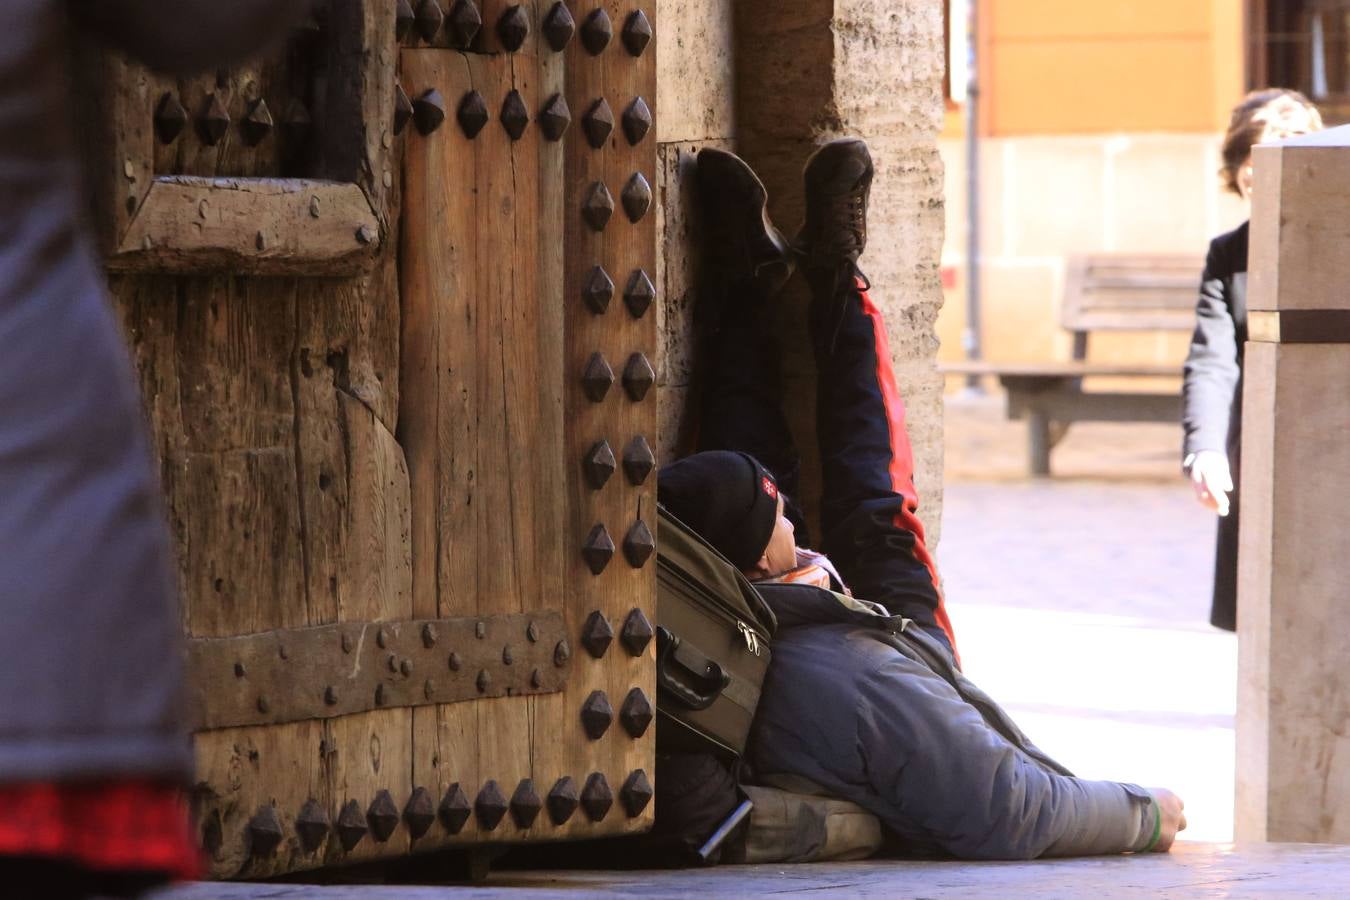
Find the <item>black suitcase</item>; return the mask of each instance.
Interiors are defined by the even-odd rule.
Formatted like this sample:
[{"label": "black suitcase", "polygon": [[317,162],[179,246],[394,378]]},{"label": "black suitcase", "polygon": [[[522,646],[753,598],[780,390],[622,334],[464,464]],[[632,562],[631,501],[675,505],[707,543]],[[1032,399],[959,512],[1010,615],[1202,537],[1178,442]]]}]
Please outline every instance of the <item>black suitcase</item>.
[{"label": "black suitcase", "polygon": [[659,752],[689,752],[712,749],[739,755],[744,749],[770,657],[770,643],[777,624],[772,612],[747,579],[715,549],[666,510],[658,508],[657,687],[658,724],[657,739]]}]

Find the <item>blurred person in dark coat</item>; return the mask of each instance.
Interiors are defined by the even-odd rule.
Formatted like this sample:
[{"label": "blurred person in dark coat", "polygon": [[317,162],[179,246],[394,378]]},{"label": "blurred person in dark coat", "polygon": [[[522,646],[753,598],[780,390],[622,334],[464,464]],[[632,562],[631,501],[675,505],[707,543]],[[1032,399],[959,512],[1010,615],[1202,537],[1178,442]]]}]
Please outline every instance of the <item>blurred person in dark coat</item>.
[{"label": "blurred person in dark coat", "polygon": [[175,72],[216,67],[259,49],[300,14],[301,0],[82,0],[6,0],[0,4],[0,622],[0,895],[53,897],[135,893],[154,883],[197,871],[197,859],[180,794],[193,773],[190,746],[181,716],[182,646],[169,540],[133,371],[105,299],[102,270],[82,220],[86,207],[73,132],[69,60],[74,29],[86,29],[147,64]]},{"label": "blurred person in dark coat", "polygon": [[[1210,242],[1197,304],[1197,322],[1186,361],[1183,392],[1184,466],[1200,502],[1219,515],[1211,621],[1214,626],[1232,631],[1236,629],[1238,530],[1238,477],[1240,458],[1243,353],[1247,335],[1246,294],[1249,222]],[[1291,90],[1269,89],[1251,93],[1234,109],[1224,143],[1222,176],[1228,189],[1248,200],[1252,189],[1252,147],[1258,143],[1292,137],[1322,128],[1320,113],[1303,95]]]}]

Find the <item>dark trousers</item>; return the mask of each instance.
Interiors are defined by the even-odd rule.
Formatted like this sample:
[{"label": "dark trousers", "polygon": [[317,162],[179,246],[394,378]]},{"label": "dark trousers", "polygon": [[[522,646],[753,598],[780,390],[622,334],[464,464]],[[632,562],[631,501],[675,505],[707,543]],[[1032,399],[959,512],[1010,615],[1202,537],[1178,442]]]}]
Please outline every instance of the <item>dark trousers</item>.
[{"label": "dark trousers", "polygon": [[[850,279],[842,282],[814,281],[811,328],[818,372],[816,429],[822,467],[821,550],[829,556],[856,597],[881,603],[893,614],[909,617],[954,650],[955,640],[917,510],[913,457],[905,425],[905,408],[894,380],[883,319],[862,285]],[[704,388],[701,396],[699,450],[737,450],[750,453],[774,474],[787,498],[798,498],[800,464],[782,408],[780,351],[758,311],[764,301],[729,290],[724,317],[706,347]],[[802,544],[807,537],[798,504],[786,504]]]}]

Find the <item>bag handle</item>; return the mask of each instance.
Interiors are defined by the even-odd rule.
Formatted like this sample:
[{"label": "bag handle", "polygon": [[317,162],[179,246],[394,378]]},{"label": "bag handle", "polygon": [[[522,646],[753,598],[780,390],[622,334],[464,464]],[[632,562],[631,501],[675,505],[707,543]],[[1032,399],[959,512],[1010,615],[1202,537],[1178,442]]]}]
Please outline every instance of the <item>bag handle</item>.
[{"label": "bag handle", "polygon": [[695,711],[706,709],[713,704],[731,680],[731,676],[716,662],[663,627],[657,627],[657,685],[682,704]]}]

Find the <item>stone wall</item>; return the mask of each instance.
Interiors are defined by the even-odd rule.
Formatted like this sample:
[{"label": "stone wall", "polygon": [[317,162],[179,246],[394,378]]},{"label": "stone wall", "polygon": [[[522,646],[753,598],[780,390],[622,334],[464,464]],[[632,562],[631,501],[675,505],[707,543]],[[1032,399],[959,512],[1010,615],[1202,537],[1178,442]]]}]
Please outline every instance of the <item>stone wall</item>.
[{"label": "stone wall", "polygon": [[[936,144],[942,121],[943,29],[941,0],[664,0],[658,4],[659,58],[658,135],[662,168],[659,196],[664,206],[661,273],[664,401],[662,459],[676,452],[685,424],[681,416],[689,382],[688,325],[694,293],[696,211],[690,206],[692,155],[708,144],[734,148],[753,164],[770,190],[772,217],[785,232],[794,233],[802,217],[800,168],[818,143],[849,134],[867,139],[878,169],[872,195],[869,248],[862,261],[888,326],[893,363],[907,407],[924,521],[936,543],[941,507],[942,419],[941,381],[933,369],[937,346],[934,325],[942,300],[938,265],[943,238],[943,167]],[[806,287],[799,276],[788,286],[780,323],[785,345],[785,373],[799,446],[813,449],[814,367],[802,330]],[[811,503],[813,460],[807,452],[805,490]]]}]

